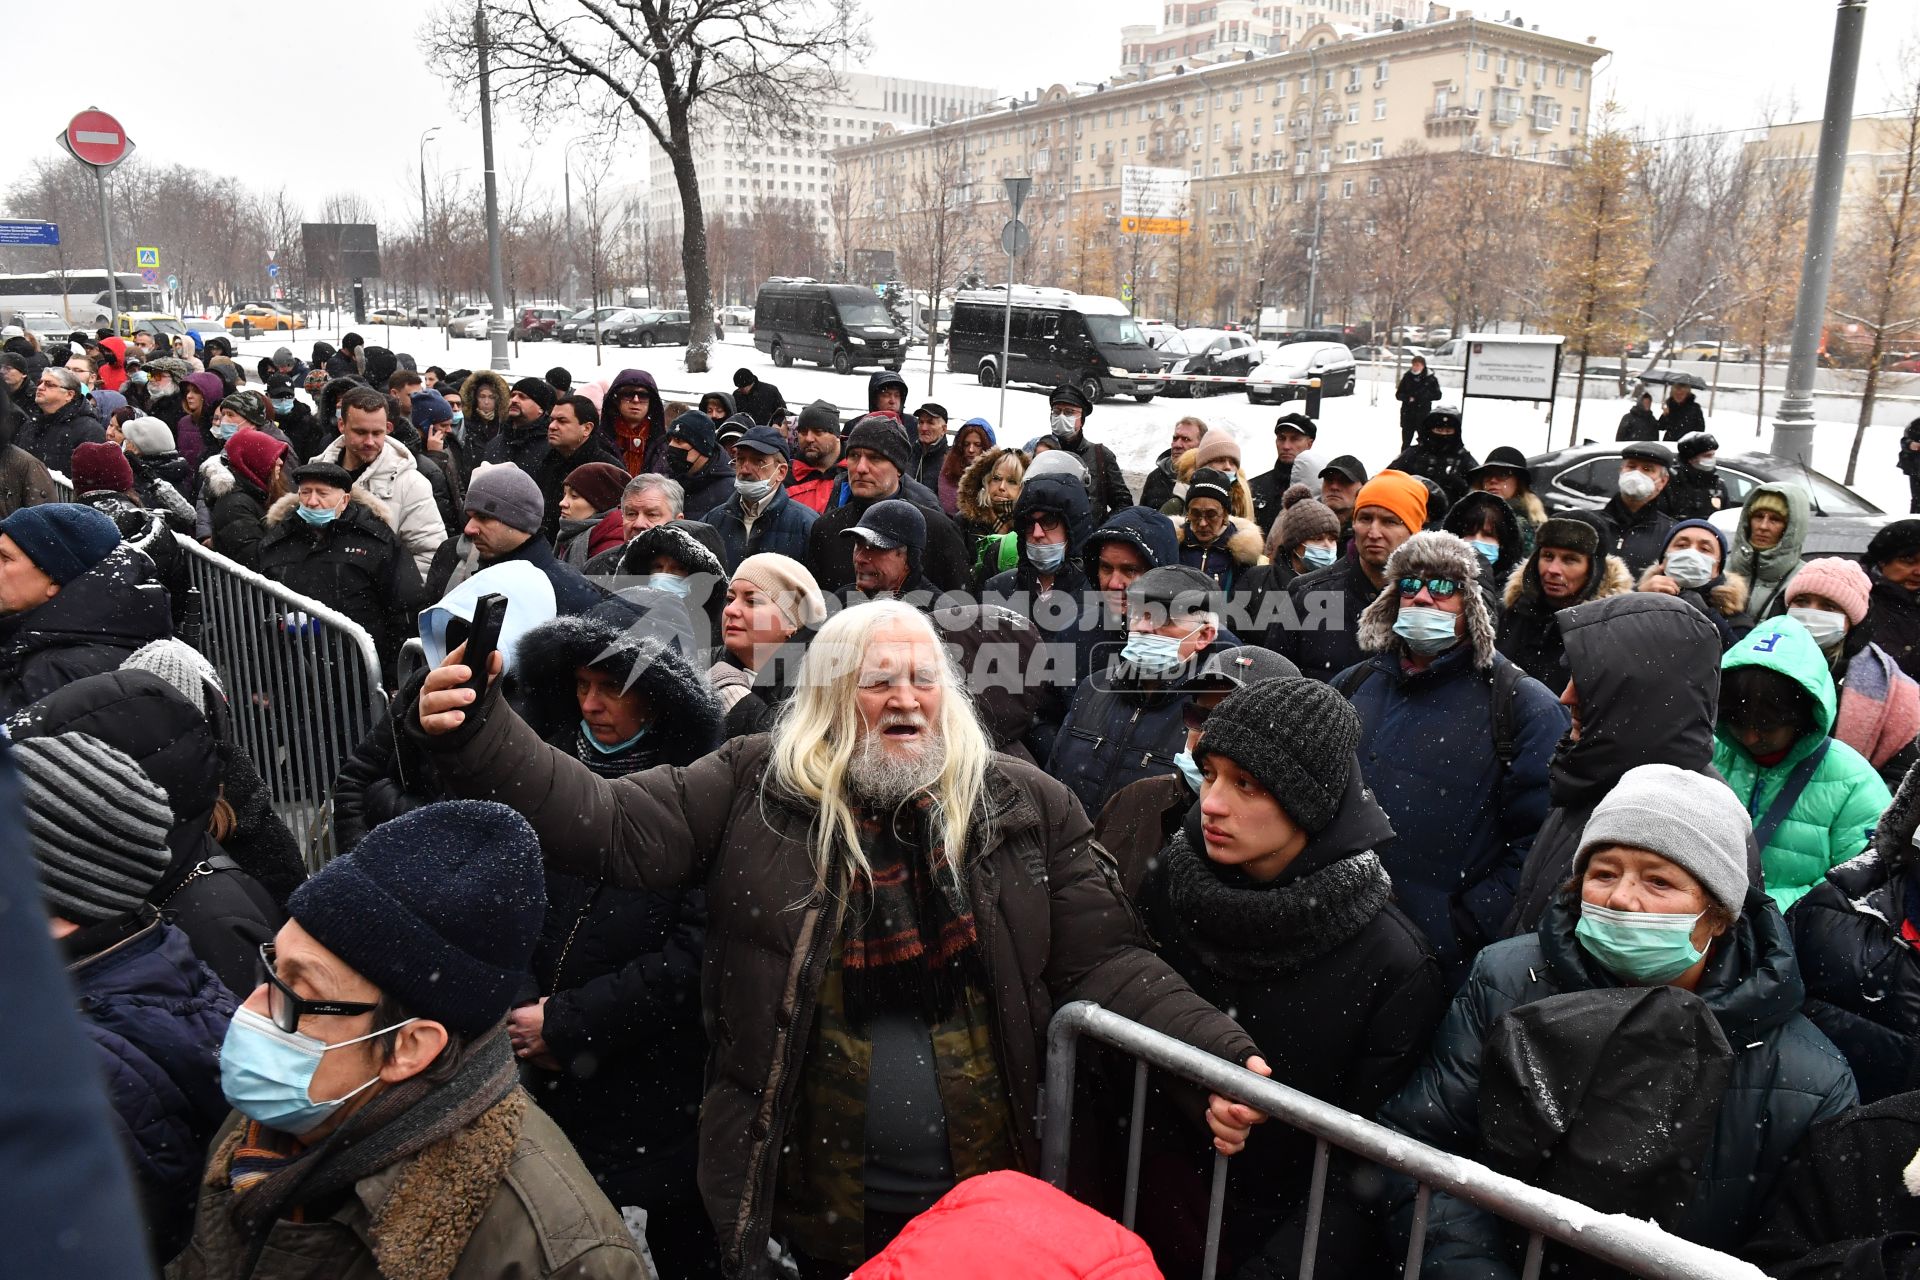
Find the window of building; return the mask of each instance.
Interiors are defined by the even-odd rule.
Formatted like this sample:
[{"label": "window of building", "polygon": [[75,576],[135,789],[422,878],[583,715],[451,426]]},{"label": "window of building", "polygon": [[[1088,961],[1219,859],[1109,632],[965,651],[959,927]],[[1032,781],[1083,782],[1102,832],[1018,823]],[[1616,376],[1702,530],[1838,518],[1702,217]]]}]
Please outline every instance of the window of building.
[{"label": "window of building", "polygon": [[1476,69],[1481,70],[1487,70],[1489,66],[1489,49],[1483,46],[1476,49]]},{"label": "window of building", "polygon": [[1498,55],[1497,70],[1499,74],[1504,75],[1508,73],[1510,65],[1509,57],[1507,53],[1503,51]]},{"label": "window of building", "polygon": [[1335,71],[1331,67],[1322,72],[1322,89],[1329,92],[1335,88]]},{"label": "window of building", "polygon": [[1191,177],[1198,178],[1204,174],[1201,162],[1195,161],[1191,167]]},{"label": "window of building", "polygon": [[1563,87],[1567,84],[1567,67],[1563,64],[1555,64],[1555,78],[1556,86]]},{"label": "window of building", "polygon": [[1528,59],[1523,56],[1516,59],[1515,68],[1515,79],[1522,82],[1526,80],[1528,73]]},{"label": "window of building", "polygon": [[1388,100],[1384,98],[1373,100],[1373,119],[1378,121],[1387,119]]},{"label": "window of building", "polygon": [[1379,176],[1369,177],[1367,191],[1370,196],[1377,196],[1381,194],[1384,188],[1384,183]]},{"label": "window of building", "polygon": [[1352,162],[1358,159],[1358,146],[1357,142],[1349,141],[1344,144],[1343,149],[1343,160],[1347,162]]},{"label": "window of building", "polygon": [[1264,95],[1264,85],[1256,83],[1253,90],[1253,101],[1256,103],[1262,102]]},{"label": "window of building", "polygon": [[1351,199],[1355,192],[1355,182],[1351,179],[1347,179],[1342,181],[1341,190],[1341,197],[1344,199]]},{"label": "window of building", "polygon": [[1376,85],[1386,83],[1388,79],[1389,64],[1388,60],[1383,58],[1376,63],[1374,79]]},{"label": "window of building", "polygon": [[1370,144],[1371,148],[1370,157],[1375,160],[1384,158],[1384,140],[1379,138],[1374,138]]},{"label": "window of building", "polygon": [[1350,103],[1346,108],[1344,119],[1346,124],[1354,124],[1359,122],[1359,107],[1357,103]]},{"label": "window of building", "polygon": [[1232,97],[1231,106],[1236,109],[1242,105],[1243,101],[1243,91],[1237,87],[1232,93]]},{"label": "window of building", "polygon": [[1362,69],[1357,66],[1348,68],[1347,85],[1348,90],[1357,90],[1361,88],[1363,76]]},{"label": "window of building", "polygon": [[1261,136],[1262,120],[1260,117],[1253,117],[1251,124],[1251,137],[1257,139]]},{"label": "window of building", "polygon": [[1285,98],[1287,90],[1287,82],[1285,78],[1278,78],[1274,83],[1274,91],[1273,95],[1276,102]]},{"label": "window of building", "polygon": [[1306,72],[1301,72],[1298,78],[1298,92],[1302,95],[1308,94],[1311,89],[1310,73]]},{"label": "window of building", "polygon": [[1580,129],[1580,122],[1581,108],[1572,106],[1569,110],[1569,117],[1570,127],[1573,132],[1578,133]]},{"label": "window of building", "polygon": [[1219,176],[1221,169],[1221,162],[1217,157],[1211,161],[1211,171],[1210,176]]},{"label": "window of building", "polygon": [[1584,68],[1575,68],[1574,73],[1574,87],[1576,90],[1584,88],[1586,76],[1586,72]]}]

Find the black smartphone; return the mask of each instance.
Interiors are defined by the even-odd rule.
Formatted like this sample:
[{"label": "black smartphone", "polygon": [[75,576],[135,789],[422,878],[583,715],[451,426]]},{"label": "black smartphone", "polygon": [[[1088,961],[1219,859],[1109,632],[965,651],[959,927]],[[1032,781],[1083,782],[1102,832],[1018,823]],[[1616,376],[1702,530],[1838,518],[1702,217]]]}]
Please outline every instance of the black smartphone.
[{"label": "black smartphone", "polygon": [[464,662],[474,673],[466,686],[474,691],[476,706],[485,693],[492,656],[496,650],[508,602],[505,594],[491,593],[481,596],[476,602],[465,645]]}]

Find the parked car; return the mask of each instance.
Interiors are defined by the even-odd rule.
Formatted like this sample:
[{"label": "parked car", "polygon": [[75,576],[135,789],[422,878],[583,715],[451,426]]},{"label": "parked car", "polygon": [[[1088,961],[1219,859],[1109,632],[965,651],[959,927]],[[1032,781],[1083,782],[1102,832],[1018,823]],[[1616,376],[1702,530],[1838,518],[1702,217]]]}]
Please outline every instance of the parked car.
[{"label": "parked car", "polygon": [[684,345],[691,341],[691,320],[689,311],[677,310],[644,309],[632,311],[624,322],[610,329],[603,325],[602,336],[604,341],[620,346]]},{"label": "parked car", "polygon": [[486,336],[490,318],[490,308],[476,305],[466,305],[457,307],[447,326],[450,336],[458,338],[482,338]]},{"label": "parked car", "polygon": [[1303,342],[1280,345],[1251,371],[1247,393],[1250,404],[1276,405],[1307,397],[1310,379],[1319,378],[1321,397],[1352,395],[1355,389],[1356,367],[1354,352],[1342,342]]},{"label": "parked car", "polygon": [[603,339],[614,318],[629,309],[621,307],[608,306],[581,310],[568,317],[555,327],[551,336],[560,342],[592,342],[596,323],[600,326]]},{"label": "parked car", "polygon": [[754,308],[745,306],[728,306],[722,308],[719,314],[722,323],[726,329],[750,330],[753,326]]},{"label": "parked car", "polygon": [[161,343],[169,343],[174,336],[186,334],[187,330],[178,317],[168,313],[148,312],[127,312],[120,315],[117,331],[120,336],[131,338],[135,333],[144,332],[155,335]]},{"label": "parked car", "polygon": [[509,337],[515,341],[536,342],[551,338],[559,325],[572,314],[572,309],[554,305],[534,305],[521,308],[510,329]]},{"label": "parked car", "polygon": [[417,305],[412,308],[410,315],[410,323],[416,327],[425,327],[445,323],[448,317],[446,307],[438,305]]},{"label": "parked car", "polygon": [[1389,335],[1389,343],[1396,344],[1420,343],[1428,340],[1429,332],[1425,326],[1414,324],[1397,326]]},{"label": "parked car", "polygon": [[50,311],[20,311],[13,314],[8,322],[17,325],[33,334],[42,346],[62,339],[77,327],[58,314]]},{"label": "parked car", "polygon": [[1423,345],[1430,348],[1450,340],[1456,335],[1452,327],[1429,327]]},{"label": "parked car", "polygon": [[1670,356],[1675,360],[1692,360],[1714,362],[1745,362],[1751,358],[1751,351],[1746,345],[1737,343],[1695,342],[1677,347]]},{"label": "parked car", "polygon": [[1305,342],[1330,342],[1339,343],[1350,348],[1365,344],[1369,337],[1351,326],[1339,327],[1303,328],[1290,331],[1280,336],[1280,341],[1283,345]]},{"label": "parked car", "polygon": [[[1728,507],[1713,518],[1730,535],[1741,507],[1755,486],[1770,482],[1798,483],[1810,493],[1813,516],[1803,554],[1858,556],[1881,526],[1896,518],[1844,485],[1791,459],[1758,452],[1722,452],[1718,456],[1718,474],[1728,493]],[[1531,486],[1550,516],[1575,509],[1600,509],[1616,493],[1622,443],[1609,442],[1577,446],[1530,457]]]},{"label": "parked car", "polygon": [[905,341],[882,299],[870,290],[857,286],[797,279],[769,281],[758,291],[753,322],[754,347],[769,354],[776,366],[788,367],[796,360],[806,360],[847,374],[863,366],[899,370],[905,358]]},{"label": "parked car", "polygon": [[1467,352],[1468,344],[1465,338],[1453,338],[1437,347],[1432,347],[1427,363],[1432,367],[1464,368]]},{"label": "parked car", "polygon": [[1417,356],[1431,360],[1431,352],[1425,347],[1412,345],[1394,346],[1368,345],[1352,349],[1352,353],[1356,361],[1371,361],[1391,364],[1397,362],[1404,364]]},{"label": "parked car", "polygon": [[306,326],[308,322],[302,307],[296,305],[289,300],[258,298],[243,301],[240,305],[244,307],[263,307],[290,318],[296,328]]},{"label": "parked car", "polygon": [[1002,344],[1008,322],[1006,289],[967,290],[957,294],[948,344],[947,369],[954,372],[973,372],[980,386],[997,386],[1004,382],[1053,386],[1071,382],[1095,404],[1111,394],[1125,394],[1144,404],[1167,387],[1158,377],[1169,361],[1151,346],[1123,303],[1111,297],[1077,294],[1063,289],[1015,286],[1012,295],[1011,334],[1007,337],[1006,369],[1002,369]]},{"label": "parked car", "polygon": [[1183,381],[1182,377],[1246,378],[1262,360],[1261,349],[1250,335],[1243,332],[1196,328],[1184,331],[1158,348],[1162,354],[1172,358],[1165,393],[1170,396],[1202,396],[1235,389],[1235,384],[1225,382]]},{"label": "parked car", "polygon": [[[296,327],[294,317],[259,303],[247,303],[235,308],[224,317],[222,324],[227,330],[280,331],[293,331]],[[373,317],[382,313],[375,312],[369,318],[369,323],[378,323]],[[403,315],[397,323],[405,323]]]},{"label": "parked car", "polygon": [[367,311],[366,325],[407,326],[411,323],[407,312],[399,308],[387,307]]},{"label": "parked car", "polygon": [[1150,346],[1156,349],[1161,348],[1168,340],[1178,336],[1181,331],[1177,326],[1163,320],[1137,320],[1137,325]]}]

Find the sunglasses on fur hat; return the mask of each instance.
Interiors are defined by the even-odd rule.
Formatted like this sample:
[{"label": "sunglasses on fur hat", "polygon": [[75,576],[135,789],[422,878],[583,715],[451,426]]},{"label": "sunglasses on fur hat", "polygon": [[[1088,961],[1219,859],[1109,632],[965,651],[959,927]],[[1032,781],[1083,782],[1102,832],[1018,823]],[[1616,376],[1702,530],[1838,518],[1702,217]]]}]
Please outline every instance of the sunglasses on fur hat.
[{"label": "sunglasses on fur hat", "polygon": [[1460,588],[1460,584],[1453,579],[1441,577],[1431,578],[1403,577],[1398,580],[1399,591],[1404,598],[1418,595],[1423,586],[1434,599],[1446,599],[1456,594]]}]

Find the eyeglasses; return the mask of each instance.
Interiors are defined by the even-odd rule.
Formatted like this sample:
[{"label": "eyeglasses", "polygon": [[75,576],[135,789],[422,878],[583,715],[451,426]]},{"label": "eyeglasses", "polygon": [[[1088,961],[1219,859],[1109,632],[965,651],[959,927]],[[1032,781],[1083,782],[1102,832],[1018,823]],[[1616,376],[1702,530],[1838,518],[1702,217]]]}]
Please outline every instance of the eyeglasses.
[{"label": "eyeglasses", "polygon": [[1049,533],[1056,532],[1064,528],[1065,522],[1060,515],[1052,513],[1035,513],[1029,522],[1029,528],[1036,528]]},{"label": "eyeglasses", "polygon": [[621,400],[631,400],[635,399],[646,400],[651,398],[649,394],[645,389],[636,387],[628,387],[620,390],[617,394],[617,398]]},{"label": "eyeglasses", "polygon": [[311,1015],[334,1016],[352,1016],[372,1012],[378,1006],[369,1002],[309,1001],[301,998],[279,978],[275,969],[275,945],[267,942],[258,949],[262,981],[268,986],[268,1016],[279,1029],[289,1033],[297,1032],[301,1017]]},{"label": "eyeglasses", "polygon": [[1460,584],[1454,580],[1446,578],[1435,578],[1403,577],[1398,580],[1399,592],[1406,597],[1416,596],[1424,587],[1434,599],[1449,599],[1458,592]]}]

